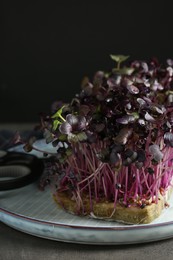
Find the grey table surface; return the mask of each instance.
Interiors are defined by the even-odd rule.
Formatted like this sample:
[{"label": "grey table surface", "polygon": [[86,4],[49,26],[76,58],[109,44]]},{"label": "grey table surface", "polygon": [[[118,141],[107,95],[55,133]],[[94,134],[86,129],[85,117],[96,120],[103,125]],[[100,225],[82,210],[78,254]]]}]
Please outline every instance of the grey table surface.
[{"label": "grey table surface", "polygon": [[[11,228],[1,222],[0,223],[0,260],[26,260],[38,260],[36,259],[45,260],[51,260],[56,259],[60,260],[69,259],[93,259],[106,260],[119,259],[130,260],[157,259],[157,260],[166,258],[168,260],[173,258],[173,238],[165,240],[149,243],[142,244],[126,245],[117,245],[119,246],[112,245],[108,246],[90,245],[84,245],[61,242],[54,241],[36,237],[31,235],[26,234]],[[35,124],[24,124],[20,125],[16,124],[8,124],[2,125],[1,123],[0,129],[21,130],[29,129]]]}]

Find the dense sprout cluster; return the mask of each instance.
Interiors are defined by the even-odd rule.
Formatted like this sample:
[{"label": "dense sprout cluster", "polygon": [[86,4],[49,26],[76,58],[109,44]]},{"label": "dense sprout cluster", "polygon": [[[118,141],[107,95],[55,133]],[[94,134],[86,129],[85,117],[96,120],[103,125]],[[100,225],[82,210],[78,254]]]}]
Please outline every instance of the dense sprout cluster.
[{"label": "dense sprout cluster", "polygon": [[159,63],[156,59],[152,59],[150,62],[138,61],[129,62],[127,66],[120,65],[129,57],[112,55],[111,58],[116,62],[116,66],[110,73],[99,71],[94,75],[92,82],[86,77],[82,82],[82,89],[68,105],[58,101],[54,106],[54,111],[53,115],[42,119],[42,125],[47,143],[51,142],[55,147],[61,140],[61,147],[57,146],[57,155],[55,159],[56,169],[53,174],[49,176],[50,182],[57,192],[68,190],[76,201],[78,205],[79,212],[84,211],[84,207],[82,201],[83,196],[89,196],[91,203],[91,213],[92,211],[92,199],[98,201],[104,199],[110,201],[114,201],[115,207],[117,202],[121,203],[126,206],[136,205],[142,207],[151,202],[157,202],[159,194],[165,192],[170,184],[172,177],[173,119],[173,61],[168,59],[165,65]]}]

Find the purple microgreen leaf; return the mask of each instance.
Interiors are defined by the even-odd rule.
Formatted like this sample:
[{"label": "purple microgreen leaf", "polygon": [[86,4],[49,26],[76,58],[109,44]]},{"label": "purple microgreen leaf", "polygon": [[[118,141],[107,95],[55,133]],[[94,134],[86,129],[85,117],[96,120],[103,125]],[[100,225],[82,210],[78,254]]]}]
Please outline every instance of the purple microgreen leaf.
[{"label": "purple microgreen leaf", "polygon": [[135,164],[136,168],[141,169],[143,166],[144,165],[143,162],[136,161]]},{"label": "purple microgreen leaf", "polygon": [[161,160],[162,160],[163,156],[163,154],[160,150],[159,146],[155,144],[149,146],[149,151],[151,155],[152,155],[154,160],[157,162]]},{"label": "purple microgreen leaf", "polygon": [[168,104],[173,104],[173,94],[169,94],[167,100]]},{"label": "purple microgreen leaf", "polygon": [[129,110],[133,107],[132,106],[130,102],[128,103],[127,103],[125,107],[126,107],[127,110]]},{"label": "purple microgreen leaf", "polygon": [[141,65],[145,74],[146,73],[148,72],[148,64],[146,62],[142,62]]},{"label": "purple microgreen leaf", "polygon": [[81,105],[80,108],[80,112],[79,110],[80,115],[87,116],[90,111],[90,107],[87,105]]},{"label": "purple microgreen leaf", "polygon": [[82,80],[81,84],[81,88],[84,89],[89,83],[89,78],[88,77],[84,77]]},{"label": "purple microgreen leaf", "polygon": [[167,120],[166,125],[169,129],[171,129],[171,125],[169,121],[168,122]]},{"label": "purple microgreen leaf", "polygon": [[65,122],[61,124],[59,128],[60,132],[63,134],[70,134],[72,130],[72,126],[67,122]]},{"label": "purple microgreen leaf", "polygon": [[126,125],[129,123],[127,116],[124,116],[124,117],[116,119],[116,122],[121,124]]},{"label": "purple microgreen leaf", "polygon": [[167,59],[167,64],[172,67],[173,65],[173,59]]},{"label": "purple microgreen leaf", "polygon": [[80,131],[86,128],[86,126],[87,122],[85,117],[83,116],[78,116],[78,123],[77,130]]},{"label": "purple microgreen leaf", "polygon": [[111,164],[115,164],[119,162],[120,160],[120,158],[117,153],[112,151],[110,154],[110,159],[109,157],[110,163]]},{"label": "purple microgreen leaf", "polygon": [[109,162],[109,159],[110,153],[108,148],[105,148],[103,149],[99,152],[96,154],[97,158],[103,162]]},{"label": "purple microgreen leaf", "polygon": [[125,115],[124,117],[116,119],[116,122],[122,124],[127,125],[125,124],[132,123],[135,121],[135,117],[132,115]]},{"label": "purple microgreen leaf", "polygon": [[98,86],[102,85],[104,76],[105,76],[103,71],[97,71],[95,75],[94,76],[93,82],[94,86]]},{"label": "purple microgreen leaf", "polygon": [[164,141],[167,146],[173,147],[173,133],[169,132],[166,132],[164,135]]},{"label": "purple microgreen leaf", "polygon": [[93,86],[91,83],[86,86],[85,87],[82,92],[82,95],[85,96],[90,97],[92,95],[93,91]]},{"label": "purple microgreen leaf", "polygon": [[159,108],[158,106],[152,106],[152,110],[158,113],[158,114],[162,114],[166,111],[165,110],[163,106]]},{"label": "purple microgreen leaf", "polygon": [[74,107],[78,106],[79,108],[80,104],[80,100],[77,98],[73,98],[70,104],[72,104],[70,105]]},{"label": "purple microgreen leaf", "polygon": [[146,116],[144,116],[147,121],[151,122],[155,122],[154,116],[153,118],[147,111],[145,115]]},{"label": "purple microgreen leaf", "polygon": [[151,99],[145,96],[143,98],[146,102],[148,105],[152,104],[152,103]]},{"label": "purple microgreen leaf", "polygon": [[119,133],[114,139],[115,142],[119,144],[124,145],[128,142],[128,140],[132,134],[132,128],[124,128],[122,129],[121,129]]},{"label": "purple microgreen leaf", "polygon": [[105,129],[105,125],[102,123],[98,124],[95,125],[95,130],[96,132],[100,132],[103,131],[104,127]]},{"label": "purple microgreen leaf", "polygon": [[149,80],[145,79],[144,82],[143,82],[146,87],[149,88],[151,85]]},{"label": "purple microgreen leaf", "polygon": [[138,123],[142,126],[146,125],[145,124],[145,120],[143,119],[138,119]]},{"label": "purple microgreen leaf", "polygon": [[131,94],[135,94],[135,95],[139,93],[139,89],[135,86],[133,84],[129,84],[126,86],[128,90]]},{"label": "purple microgreen leaf", "polygon": [[155,80],[152,86],[152,90],[155,91],[159,90],[163,90],[163,86],[156,80]]},{"label": "purple microgreen leaf", "polygon": [[70,114],[69,113],[66,117],[66,122],[72,126],[73,126],[77,125],[79,121],[77,116]]},{"label": "purple microgreen leaf", "polygon": [[137,98],[137,102],[139,103],[140,107],[141,108],[147,107],[146,106],[147,104],[145,100],[141,98]]},{"label": "purple microgreen leaf", "polygon": [[172,67],[168,67],[167,70],[170,77],[172,77],[173,75],[173,68]]},{"label": "purple microgreen leaf", "polygon": [[173,125],[173,112],[171,112],[168,117],[169,122],[172,127]]},{"label": "purple microgreen leaf", "polygon": [[112,77],[107,80],[107,83],[109,87],[109,89],[113,89],[121,83],[122,76],[119,75],[115,78],[116,77],[112,78]]},{"label": "purple microgreen leaf", "polygon": [[88,142],[91,143],[95,143],[97,139],[97,137],[96,133],[94,133],[90,131],[86,131],[87,139]]},{"label": "purple microgreen leaf", "polygon": [[138,162],[144,162],[146,159],[145,151],[141,149],[138,149],[137,152],[137,158]]}]

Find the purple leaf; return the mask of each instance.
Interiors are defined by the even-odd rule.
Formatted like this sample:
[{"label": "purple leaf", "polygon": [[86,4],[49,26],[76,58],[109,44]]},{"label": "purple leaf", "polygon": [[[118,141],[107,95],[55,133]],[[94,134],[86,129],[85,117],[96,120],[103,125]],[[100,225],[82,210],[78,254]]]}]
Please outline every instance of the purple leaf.
[{"label": "purple leaf", "polygon": [[173,66],[173,59],[167,59],[167,63],[169,66]]},{"label": "purple leaf", "polygon": [[81,105],[80,108],[80,114],[86,116],[90,111],[90,107],[87,105]]},{"label": "purple leaf", "polygon": [[117,153],[113,152],[111,152],[110,157],[110,163],[113,164],[117,164],[115,163],[119,162],[120,159]]},{"label": "purple leaf", "polygon": [[167,70],[169,74],[170,78],[171,77],[173,76],[173,68],[172,67],[168,67]]},{"label": "purple leaf", "polygon": [[141,126],[144,126],[145,124],[145,120],[141,119],[139,119],[138,122]]},{"label": "purple leaf", "polygon": [[103,131],[104,127],[105,129],[105,125],[102,123],[98,124],[96,124],[95,127],[96,132],[100,132]]},{"label": "purple leaf", "polygon": [[164,141],[166,145],[173,147],[173,133],[169,132],[166,132],[164,135]]},{"label": "purple leaf", "polygon": [[72,126],[74,126],[78,124],[78,117],[74,115],[70,114],[69,113],[66,117],[66,119],[67,123],[68,123]]},{"label": "purple leaf", "polygon": [[116,122],[122,124],[127,125],[125,124],[131,123],[135,121],[135,117],[132,115],[125,115],[124,117],[120,118],[117,119]]},{"label": "purple leaf", "polygon": [[150,122],[155,122],[155,119],[147,112],[146,111],[145,118],[146,120]]},{"label": "purple leaf", "polygon": [[141,98],[137,98],[137,102],[138,102],[141,108],[144,107],[146,107],[147,104],[145,100]]},{"label": "purple leaf", "polygon": [[149,151],[152,156],[153,156],[154,160],[158,162],[159,161],[163,158],[163,154],[160,150],[159,146],[155,144],[149,146]]},{"label": "purple leaf", "polygon": [[102,85],[103,80],[104,76],[104,72],[102,71],[97,71],[95,75],[94,74],[94,78],[93,81],[94,85]]},{"label": "purple leaf", "polygon": [[167,100],[168,104],[172,104],[173,102],[173,94],[169,94]]},{"label": "purple leaf", "polygon": [[115,78],[109,78],[107,81],[107,83],[110,89],[114,89],[115,87],[121,83],[122,76],[118,76]]},{"label": "purple leaf", "polygon": [[137,158],[138,162],[144,162],[146,159],[145,151],[141,149],[137,150],[137,153],[138,157]]},{"label": "purple leaf", "polygon": [[116,119],[116,122],[121,124],[125,124],[124,125],[128,124],[128,119],[125,115],[124,117]]},{"label": "purple leaf", "polygon": [[124,128],[120,130],[119,134],[115,137],[114,141],[119,144],[124,145],[126,144],[128,140],[132,133],[132,129],[130,128],[131,129],[127,128]]},{"label": "purple leaf", "polygon": [[126,109],[130,110],[132,107],[131,103],[127,103],[125,107],[126,107]]},{"label": "purple leaf", "polygon": [[157,112],[157,113],[162,114],[165,112],[165,108],[163,106],[159,108],[158,106],[153,106],[152,109]]},{"label": "purple leaf", "polygon": [[59,129],[62,134],[70,134],[72,130],[72,126],[67,122],[65,122],[61,125],[60,125]]},{"label": "purple leaf", "polygon": [[152,86],[152,90],[155,91],[159,90],[163,90],[163,86],[156,80],[155,80]]},{"label": "purple leaf", "polygon": [[141,65],[143,69],[143,70],[146,74],[148,71],[148,66],[146,62],[142,62]]},{"label": "purple leaf", "polygon": [[83,116],[79,116],[78,119],[78,129],[79,131],[84,129],[86,126],[86,118]]},{"label": "purple leaf", "polygon": [[144,96],[143,98],[147,103],[148,104],[150,105],[152,102],[150,98],[149,100],[149,98]]},{"label": "purple leaf", "polygon": [[128,91],[132,94],[138,94],[139,92],[139,90],[136,86],[132,85],[127,85],[127,87]]}]

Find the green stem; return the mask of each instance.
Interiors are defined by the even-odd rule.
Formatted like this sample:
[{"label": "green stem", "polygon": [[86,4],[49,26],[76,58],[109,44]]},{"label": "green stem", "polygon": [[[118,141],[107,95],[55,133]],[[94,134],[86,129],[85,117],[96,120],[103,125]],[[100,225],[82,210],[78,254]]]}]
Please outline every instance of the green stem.
[{"label": "green stem", "polygon": [[61,118],[65,123],[66,120],[62,117],[63,116],[59,114],[59,118]]},{"label": "green stem", "polygon": [[117,62],[117,70],[120,70],[120,66],[121,62],[119,62],[121,61]]}]

